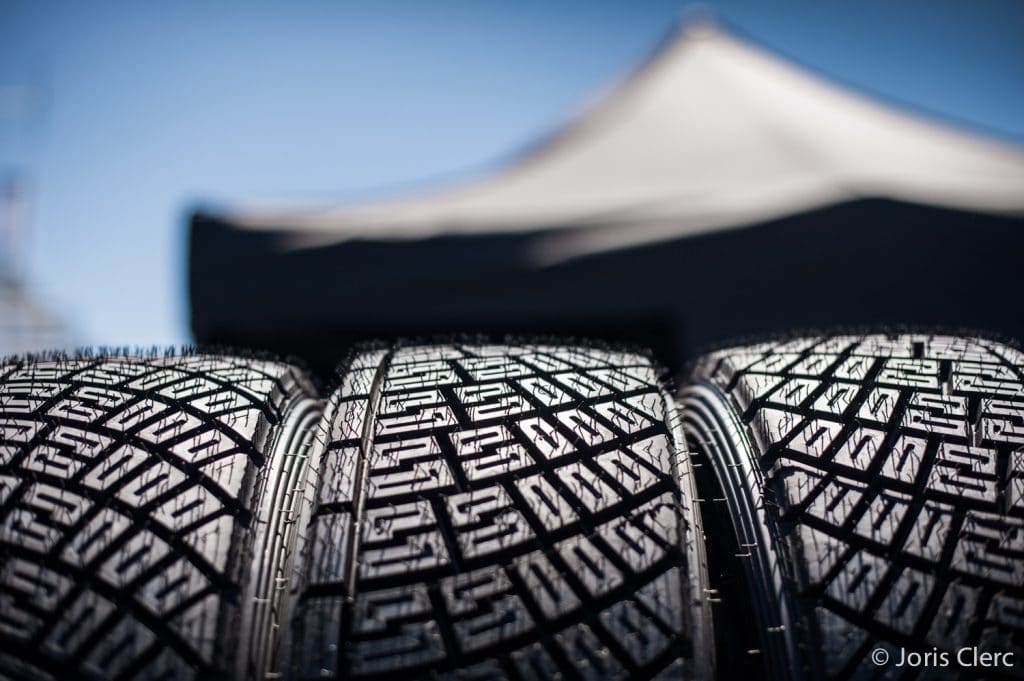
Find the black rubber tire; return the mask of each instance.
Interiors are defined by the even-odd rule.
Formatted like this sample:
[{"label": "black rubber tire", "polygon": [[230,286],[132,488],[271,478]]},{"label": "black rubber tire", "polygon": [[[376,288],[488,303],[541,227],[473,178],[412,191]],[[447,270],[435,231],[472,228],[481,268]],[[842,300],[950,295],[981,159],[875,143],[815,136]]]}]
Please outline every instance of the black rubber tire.
[{"label": "black rubber tire", "polygon": [[304,449],[321,410],[311,385],[288,365],[252,360],[197,355],[169,357],[121,357],[27,359],[0,365],[0,677],[29,679],[82,678],[261,678],[271,659],[276,637],[273,611],[281,607],[280,580],[289,574],[291,534],[286,512],[298,499]]},{"label": "black rubber tire", "polygon": [[689,466],[673,405],[647,358],[630,354],[567,347],[450,345],[383,349],[357,356],[342,373],[343,383],[329,403],[319,481],[315,483],[292,641],[296,677],[518,679],[709,678],[713,665],[702,536]]},{"label": "black rubber tire", "polygon": [[[923,672],[948,676],[1022,676],[1024,663],[1024,355],[1006,345],[974,338],[903,335],[820,337],[730,349],[704,357],[681,396],[686,434],[708,456],[733,522],[750,593],[722,595],[749,602],[759,621],[764,668],[776,678],[912,678]],[[1016,666],[964,669],[955,657],[959,648],[972,647],[995,653],[1013,653]],[[902,650],[936,654],[931,670],[896,665]]]}]

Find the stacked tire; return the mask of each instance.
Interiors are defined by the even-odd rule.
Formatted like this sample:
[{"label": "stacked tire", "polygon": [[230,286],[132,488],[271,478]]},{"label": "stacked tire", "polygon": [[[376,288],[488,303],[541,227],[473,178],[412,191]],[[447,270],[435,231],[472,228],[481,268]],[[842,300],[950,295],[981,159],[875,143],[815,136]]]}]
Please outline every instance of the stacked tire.
[{"label": "stacked tire", "polygon": [[[674,395],[648,356],[613,349],[545,344],[380,346],[353,354],[329,392],[292,365],[252,358],[203,355],[38,357],[11,361],[0,367],[0,673],[7,678],[206,678],[701,679],[740,673],[779,678],[894,678],[931,673],[1020,677],[1024,658],[1024,355],[1005,345],[979,339],[904,335],[804,338],[725,350],[704,356]],[[956,654],[962,649],[1004,656],[989,668],[895,666],[907,654]]]},{"label": "stacked tire", "polygon": [[[732,519],[751,601],[757,614],[766,673],[778,678],[1022,677],[1024,667],[1024,355],[1008,346],[978,339],[905,335],[809,338],[722,351],[703,358],[680,397],[686,431],[716,473],[717,490]],[[1001,660],[992,666],[965,664],[985,655]]]}]

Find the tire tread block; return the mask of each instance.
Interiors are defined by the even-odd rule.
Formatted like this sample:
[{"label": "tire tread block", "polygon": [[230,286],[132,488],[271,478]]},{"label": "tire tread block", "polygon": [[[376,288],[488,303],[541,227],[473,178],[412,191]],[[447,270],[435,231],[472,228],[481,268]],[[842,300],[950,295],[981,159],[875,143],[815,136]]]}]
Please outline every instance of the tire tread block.
[{"label": "tire tread block", "polygon": [[[300,675],[352,677],[527,678],[651,678],[680,659],[689,668],[689,623],[683,609],[686,566],[679,533],[693,531],[679,507],[679,486],[671,469],[675,446],[661,388],[647,359],[625,353],[546,346],[454,346],[397,348],[375,378],[345,379],[337,403],[360,402],[359,413],[376,417],[370,426],[335,427],[324,453],[328,462],[355,446],[351,433],[368,433],[360,481],[356,462],[348,459],[348,472],[331,471],[318,493],[309,565],[318,566],[338,558],[339,537],[359,533],[353,569],[327,584],[311,572],[297,615],[297,636],[308,648],[317,632],[334,631],[317,643],[337,646],[338,656],[307,652],[298,662]],[[348,529],[323,531],[343,514]]]},{"label": "tire tread block", "polygon": [[[823,676],[841,678],[877,673],[867,656],[874,647],[953,650],[974,644],[995,652],[1021,648],[1024,624],[1019,617],[998,617],[999,604],[1019,603],[1024,594],[1024,511],[1019,504],[1024,458],[1019,451],[1024,420],[1024,367],[1020,353],[1004,345],[980,339],[921,335],[817,337],[791,343],[719,351],[701,360],[693,381],[718,387],[744,425],[755,448],[752,466],[774,511],[774,531],[789,559],[787,577],[805,621],[803,649],[810,652],[811,669]],[[1007,604],[1005,612],[1021,612]]]},{"label": "tire tread block", "polygon": [[102,678],[211,676],[229,672],[231,629],[246,574],[238,562],[251,534],[257,484],[268,455],[274,426],[282,421],[286,404],[296,394],[312,392],[304,378],[288,365],[245,359],[196,355],[172,357],[114,357],[16,360],[0,370],[0,543],[0,675],[60,677],[71,674]]}]

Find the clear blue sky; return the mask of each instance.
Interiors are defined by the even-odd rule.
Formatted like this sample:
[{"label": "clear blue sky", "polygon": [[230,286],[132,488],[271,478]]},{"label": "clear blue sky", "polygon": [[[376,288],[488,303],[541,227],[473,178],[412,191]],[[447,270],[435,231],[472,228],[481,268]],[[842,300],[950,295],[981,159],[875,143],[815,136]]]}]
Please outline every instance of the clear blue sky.
[{"label": "clear blue sky", "polygon": [[[69,319],[81,343],[158,345],[188,341],[184,256],[186,211],[201,203],[269,198],[350,200],[452,181],[486,171],[558,122],[645,57],[680,17],[685,2],[531,2],[56,2],[5,0],[0,5],[0,175],[16,171],[28,180],[32,194],[31,239],[26,262],[33,288]],[[909,108],[1024,144],[1024,2],[983,0],[911,2],[779,2],[724,0],[705,4],[726,26],[821,73]],[[24,86],[33,88],[39,103],[27,121],[13,112],[9,94]]]}]

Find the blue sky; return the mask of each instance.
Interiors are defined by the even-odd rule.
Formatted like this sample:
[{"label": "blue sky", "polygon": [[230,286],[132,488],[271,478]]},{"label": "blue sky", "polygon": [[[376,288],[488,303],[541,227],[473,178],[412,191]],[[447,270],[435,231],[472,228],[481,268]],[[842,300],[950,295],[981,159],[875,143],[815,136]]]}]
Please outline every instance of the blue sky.
[{"label": "blue sky", "polygon": [[[5,2],[0,3],[0,95],[29,87],[36,102],[27,118],[0,103],[0,177],[17,172],[31,191],[30,239],[25,263],[32,288],[68,319],[79,343],[161,345],[189,341],[185,287],[185,217],[196,205],[270,198],[355,200],[450,182],[486,172],[558,123],[648,55],[681,16],[686,3],[664,2],[264,2]],[[911,109],[1024,145],[1024,2],[984,0],[953,2],[751,2],[724,0],[703,5],[727,27],[822,74]]]}]

